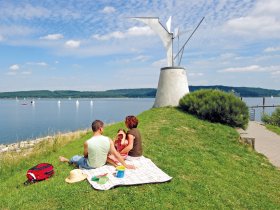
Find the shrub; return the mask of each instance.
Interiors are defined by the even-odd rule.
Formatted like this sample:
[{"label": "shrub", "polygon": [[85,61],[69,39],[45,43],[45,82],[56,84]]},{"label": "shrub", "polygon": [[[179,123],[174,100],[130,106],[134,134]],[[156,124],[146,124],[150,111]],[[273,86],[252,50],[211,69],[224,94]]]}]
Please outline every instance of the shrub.
[{"label": "shrub", "polygon": [[183,110],[198,117],[202,119],[208,120],[212,122],[218,122],[229,125],[233,127],[237,127],[246,128],[249,120],[249,115],[248,108],[245,103],[231,93],[227,93],[219,90],[214,90],[208,89],[206,90],[200,90],[187,94],[180,100],[179,105]]},{"label": "shrub", "polygon": [[265,113],[264,113],[261,118],[262,122],[264,122],[266,124],[270,124],[270,115],[269,115]]},{"label": "shrub", "polygon": [[280,128],[280,107],[278,107],[271,115],[270,117],[268,114],[264,114],[262,117],[262,121],[266,124],[270,124],[272,125],[279,126]]}]

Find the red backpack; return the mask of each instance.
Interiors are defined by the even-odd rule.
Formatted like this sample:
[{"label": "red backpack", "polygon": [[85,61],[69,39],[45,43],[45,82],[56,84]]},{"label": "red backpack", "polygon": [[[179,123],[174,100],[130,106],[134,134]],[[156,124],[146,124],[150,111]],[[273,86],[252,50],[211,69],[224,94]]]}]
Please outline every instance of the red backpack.
[{"label": "red backpack", "polygon": [[54,173],[54,169],[53,165],[52,165],[48,163],[41,163],[33,167],[28,170],[26,175],[28,179],[25,183],[25,184],[32,183],[39,181],[45,180],[51,177]]}]

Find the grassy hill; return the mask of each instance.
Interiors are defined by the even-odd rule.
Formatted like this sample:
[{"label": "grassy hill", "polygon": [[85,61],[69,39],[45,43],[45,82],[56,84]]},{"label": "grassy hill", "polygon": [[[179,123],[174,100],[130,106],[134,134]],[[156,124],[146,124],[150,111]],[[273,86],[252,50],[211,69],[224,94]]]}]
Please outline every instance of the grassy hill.
[{"label": "grassy hill", "polygon": [[[30,157],[26,155],[19,160],[17,155],[1,157],[0,170],[0,209],[134,209],[261,209],[280,209],[280,171],[271,165],[265,157],[238,143],[238,134],[233,128],[200,120],[190,115],[184,113],[174,108],[160,108],[147,111],[139,115],[140,122],[139,127],[143,137],[144,155],[152,160],[163,170],[173,178],[171,182],[160,184],[154,184],[116,188],[108,191],[96,191],[85,181],[73,184],[67,184],[64,180],[69,174],[70,166],[58,162],[58,155],[69,157],[75,154],[82,154],[82,146],[84,141],[92,135],[89,133],[82,137],[74,139],[69,143],[64,143],[56,141],[50,146],[42,145],[38,148],[38,152]],[[54,177],[46,181],[25,187],[21,184],[26,180],[25,175],[27,169],[40,162],[50,162],[55,166],[56,172]],[[124,126],[123,122],[105,127],[106,135],[111,137],[115,136],[117,129]]]}]

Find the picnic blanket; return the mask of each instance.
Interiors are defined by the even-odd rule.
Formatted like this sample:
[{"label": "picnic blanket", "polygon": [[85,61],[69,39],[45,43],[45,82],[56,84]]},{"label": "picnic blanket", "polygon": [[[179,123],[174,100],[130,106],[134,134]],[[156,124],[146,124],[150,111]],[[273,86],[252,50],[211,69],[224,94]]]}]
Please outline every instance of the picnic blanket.
[{"label": "picnic blanket", "polygon": [[[83,173],[87,175],[87,180],[92,186],[94,188],[98,190],[108,190],[117,186],[124,185],[135,185],[151,183],[160,183],[170,181],[172,178],[165,173],[160,169],[149,159],[142,156],[137,158],[128,156],[125,163],[133,165],[137,168],[130,170],[126,169],[124,178],[116,178],[116,168],[110,165],[105,165],[99,168],[95,169],[87,170],[83,170]],[[92,177],[101,175],[108,173],[107,176],[110,179],[104,184],[100,184],[95,181],[91,181]]]}]

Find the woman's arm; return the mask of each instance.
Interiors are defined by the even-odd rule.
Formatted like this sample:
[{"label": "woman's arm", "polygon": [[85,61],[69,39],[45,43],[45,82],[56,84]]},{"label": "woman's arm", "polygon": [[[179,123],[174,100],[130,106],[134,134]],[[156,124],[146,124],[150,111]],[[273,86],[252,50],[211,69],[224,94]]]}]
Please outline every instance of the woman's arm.
[{"label": "woman's arm", "polygon": [[135,137],[133,135],[129,134],[127,135],[128,137],[128,145],[121,151],[119,152],[122,154],[127,154],[133,147],[133,145]]}]

